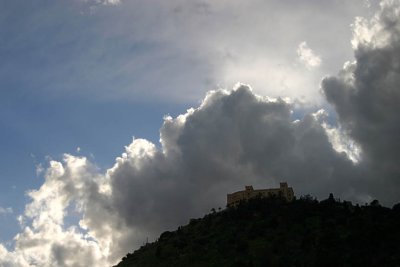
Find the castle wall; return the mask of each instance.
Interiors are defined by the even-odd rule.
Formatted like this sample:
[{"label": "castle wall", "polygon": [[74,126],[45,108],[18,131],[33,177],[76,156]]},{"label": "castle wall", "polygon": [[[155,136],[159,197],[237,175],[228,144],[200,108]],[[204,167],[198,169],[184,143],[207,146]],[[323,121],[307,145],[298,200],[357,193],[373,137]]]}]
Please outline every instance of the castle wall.
[{"label": "castle wall", "polygon": [[247,186],[246,185],[245,190],[236,192],[231,194],[227,194],[227,206],[234,206],[238,204],[242,201],[246,201],[252,198],[261,197],[270,197],[274,196],[278,197],[279,196],[284,198],[288,201],[292,201],[294,198],[294,193],[292,187],[288,187],[287,183],[281,183],[279,188],[264,189],[260,189],[254,190],[252,186]]}]

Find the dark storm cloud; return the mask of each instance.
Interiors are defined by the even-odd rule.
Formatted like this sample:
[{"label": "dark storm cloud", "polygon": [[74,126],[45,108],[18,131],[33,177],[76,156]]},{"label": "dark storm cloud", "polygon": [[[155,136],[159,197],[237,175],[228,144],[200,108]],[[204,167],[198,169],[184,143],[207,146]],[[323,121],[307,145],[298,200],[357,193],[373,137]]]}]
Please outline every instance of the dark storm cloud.
[{"label": "dark storm cloud", "polygon": [[339,116],[339,121],[353,139],[359,143],[362,149],[362,164],[369,168],[370,181],[369,188],[371,194],[380,199],[389,202],[397,200],[400,193],[400,119],[399,115],[400,111],[400,11],[398,1],[387,1],[382,4],[382,10],[370,25],[360,24],[355,27],[356,37],[355,62],[347,65],[338,76],[325,78],[322,83],[322,87],[328,101],[333,104]]},{"label": "dark storm cloud", "polygon": [[161,130],[161,137],[164,150],[160,152],[150,144],[142,140],[136,140],[127,148],[128,154],[110,173],[113,195],[113,204],[120,217],[133,227],[138,227],[141,231],[154,232],[186,222],[191,217],[200,215],[213,207],[224,206],[227,192],[239,190],[247,183],[262,187],[278,186],[279,181],[287,181],[300,193],[312,193],[320,197],[326,197],[331,191],[343,197],[355,192],[360,175],[358,170],[345,154],[338,153],[333,148],[322,125],[316,115],[308,115],[298,121],[294,122],[291,115],[291,105],[280,99],[274,100],[264,99],[253,94],[249,87],[243,85],[232,91],[216,91],[209,94],[199,108],[191,111],[175,119],[167,118]]}]

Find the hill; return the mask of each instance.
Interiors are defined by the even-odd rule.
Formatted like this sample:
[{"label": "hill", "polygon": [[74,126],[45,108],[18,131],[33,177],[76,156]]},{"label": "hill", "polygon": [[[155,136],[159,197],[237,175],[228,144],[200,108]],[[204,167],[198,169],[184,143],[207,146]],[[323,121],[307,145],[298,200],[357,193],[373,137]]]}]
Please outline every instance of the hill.
[{"label": "hill", "polygon": [[179,227],[175,232],[164,232],[156,242],[143,246],[132,254],[128,254],[116,267],[135,267],[180,266],[184,267],[227,266],[249,267],[262,266],[317,266],[321,267],[358,266],[400,266],[400,203],[395,205],[392,209],[380,206],[376,200],[365,206],[353,205],[350,202],[335,200],[331,194],[327,200],[319,201],[309,196],[302,197],[289,203],[280,198],[256,199],[241,203],[237,208],[228,208],[219,212],[214,211],[201,219],[191,219],[188,225]]}]

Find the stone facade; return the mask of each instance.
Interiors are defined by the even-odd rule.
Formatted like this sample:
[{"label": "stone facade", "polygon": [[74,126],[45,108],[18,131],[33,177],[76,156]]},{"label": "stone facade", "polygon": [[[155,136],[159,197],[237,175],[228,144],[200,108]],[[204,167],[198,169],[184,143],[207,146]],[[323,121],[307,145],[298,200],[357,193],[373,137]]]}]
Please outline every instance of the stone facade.
[{"label": "stone facade", "polygon": [[252,198],[259,197],[264,197],[279,196],[284,198],[288,201],[292,201],[294,198],[294,192],[292,188],[287,186],[289,185],[285,182],[281,182],[279,188],[263,189],[258,189],[254,190],[252,186],[245,186],[245,190],[236,192],[231,194],[227,194],[227,206],[235,206],[241,202],[242,201],[248,200]]}]

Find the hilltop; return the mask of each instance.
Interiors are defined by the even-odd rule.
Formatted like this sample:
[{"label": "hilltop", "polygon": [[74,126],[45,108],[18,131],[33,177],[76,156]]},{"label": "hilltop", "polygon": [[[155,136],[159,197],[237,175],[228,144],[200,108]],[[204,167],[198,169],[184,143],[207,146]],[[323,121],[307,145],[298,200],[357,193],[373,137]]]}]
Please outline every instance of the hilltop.
[{"label": "hilltop", "polygon": [[377,200],[362,206],[354,205],[349,202],[337,200],[331,195],[327,200],[319,201],[309,196],[305,196],[288,203],[284,199],[274,198],[251,199],[236,206],[218,212],[214,211],[200,219],[191,219],[188,225],[181,226],[175,231],[162,233],[156,242],[144,245],[132,254],[128,254],[116,267],[135,267],[180,266],[184,267],[227,266],[249,267],[262,266],[322,266],[326,267],[351,266],[400,266],[400,203],[395,205],[391,208],[381,206]]}]

